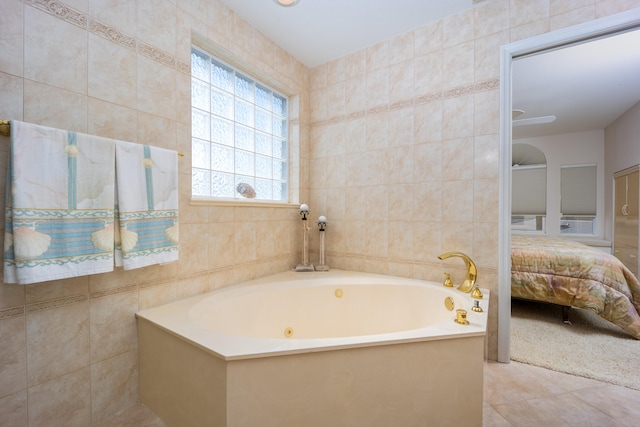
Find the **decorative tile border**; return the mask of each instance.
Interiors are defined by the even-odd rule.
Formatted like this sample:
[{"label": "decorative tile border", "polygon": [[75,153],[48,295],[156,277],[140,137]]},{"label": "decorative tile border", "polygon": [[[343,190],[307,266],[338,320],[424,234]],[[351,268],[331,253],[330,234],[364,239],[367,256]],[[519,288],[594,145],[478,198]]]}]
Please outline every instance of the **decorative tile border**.
[{"label": "decorative tile border", "polygon": [[80,12],[60,2],[53,0],[27,0],[27,3],[36,8],[81,28],[86,29],[88,20],[87,16]]},{"label": "decorative tile border", "polygon": [[443,93],[443,98],[447,99],[473,94],[474,92],[474,86],[473,84],[471,85],[457,87],[447,90]]},{"label": "decorative tile border", "polygon": [[[440,268],[442,264],[437,261],[431,261],[427,260],[425,261],[406,259],[391,257],[386,258],[384,257],[375,256],[359,255],[348,253],[332,251],[328,251],[325,255],[329,260],[329,265],[331,265],[331,258],[344,260],[346,259],[364,261],[362,262],[373,261],[380,264],[387,263],[392,263],[410,265],[417,267],[427,267],[431,269],[436,268]],[[492,274],[497,274],[498,272],[497,268],[482,267],[485,275]]]},{"label": "decorative tile border", "polygon": [[130,285],[121,287],[109,289],[88,294],[77,295],[49,300],[22,306],[14,307],[0,310],[0,319],[22,315],[29,313],[37,312],[49,309],[62,307],[68,305],[87,301],[90,299],[94,299],[117,294],[129,292],[133,292],[138,290],[138,285]]},{"label": "decorative tile border", "polygon": [[498,89],[500,84],[500,80],[501,79],[497,78],[496,79],[492,79],[485,81],[476,83],[475,86],[475,91],[478,92]]},{"label": "decorative tile border", "polygon": [[176,59],[172,56],[148,44],[143,42],[138,42],[138,52],[140,54],[172,68],[176,68]]},{"label": "decorative tile border", "polygon": [[343,116],[331,117],[311,123],[311,126],[321,126],[333,124],[343,121],[354,120],[365,116],[371,114],[402,109],[408,107],[454,98],[497,89],[499,88],[500,80],[496,78],[463,86],[452,88],[442,92],[436,92],[427,94],[397,102],[372,108],[372,109],[363,110]]},{"label": "decorative tile border", "polygon": [[[138,289],[140,290],[160,285],[174,282],[180,279],[180,276],[170,276],[172,277],[167,277],[162,279],[154,280],[149,280],[141,282],[138,285]],[[197,272],[199,273],[194,273],[194,275],[199,275],[204,273],[201,272]]]},{"label": "decorative tile border", "polygon": [[363,118],[366,116],[366,112],[364,111],[359,111],[357,112],[351,113],[346,116],[346,119],[349,120],[356,120],[362,118]]},{"label": "decorative tile border", "polygon": [[387,104],[379,106],[369,109],[367,109],[366,112],[368,114],[374,114],[386,112],[389,110],[389,105]]},{"label": "decorative tile border", "polygon": [[137,44],[135,39],[107,25],[95,20],[91,20],[89,30],[93,33],[98,35],[119,45],[123,46],[132,50],[136,51]]},{"label": "decorative tile border", "polygon": [[84,294],[85,295],[78,295],[62,298],[31,304],[26,305],[26,312],[29,313],[36,312],[49,309],[61,307],[72,304],[88,301],[88,295]]},{"label": "decorative tile border", "polygon": [[408,107],[412,107],[416,104],[414,99],[407,99],[409,100],[400,101],[393,104],[391,104],[389,109],[393,111],[403,109]]},{"label": "decorative tile border", "polygon": [[[218,267],[217,267],[203,274],[214,274],[226,272],[231,272],[237,267],[233,265]],[[181,276],[179,280],[184,280],[184,278],[189,277],[189,275],[185,276]],[[204,273],[199,273],[202,274]]]},{"label": "decorative tile border", "polygon": [[176,59],[176,69],[181,72],[190,76],[191,74],[191,64],[187,62],[182,61],[178,59]]},{"label": "decorative tile border", "polygon": [[121,287],[108,289],[92,293],[89,296],[90,299],[94,299],[107,296],[123,293],[129,292],[136,291],[138,287],[137,285],[130,285]]},{"label": "decorative tile border", "polygon": [[17,307],[13,307],[0,310],[0,320],[12,317],[24,315],[25,314],[25,310],[24,306],[19,306]]},{"label": "decorative tile border", "polygon": [[416,105],[430,103],[436,101],[441,101],[443,97],[441,93],[430,93],[432,94],[423,95],[419,97],[415,100]]},{"label": "decorative tile border", "polygon": [[117,44],[136,51],[140,54],[187,75],[191,74],[191,64],[180,60],[175,57],[142,41],[138,41],[133,37],[129,36],[115,28],[107,25],[91,18],[87,15],[59,1],[53,0],[25,0],[26,4],[79,27],[102,37]]}]

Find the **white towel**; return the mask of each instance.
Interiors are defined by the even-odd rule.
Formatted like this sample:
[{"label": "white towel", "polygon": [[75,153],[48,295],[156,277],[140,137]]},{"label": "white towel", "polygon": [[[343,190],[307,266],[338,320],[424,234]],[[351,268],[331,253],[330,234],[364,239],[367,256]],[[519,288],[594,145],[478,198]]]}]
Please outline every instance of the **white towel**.
[{"label": "white towel", "polygon": [[7,195],[5,211],[5,227],[4,282],[24,284],[113,271],[114,207],[114,175],[115,145],[114,140],[15,121],[11,121],[11,150],[7,184]]},{"label": "white towel", "polygon": [[174,261],[178,260],[178,171],[177,152],[156,147],[125,142],[116,141],[116,168],[117,190],[116,215],[117,219],[116,232],[116,265],[122,265],[125,270]]}]

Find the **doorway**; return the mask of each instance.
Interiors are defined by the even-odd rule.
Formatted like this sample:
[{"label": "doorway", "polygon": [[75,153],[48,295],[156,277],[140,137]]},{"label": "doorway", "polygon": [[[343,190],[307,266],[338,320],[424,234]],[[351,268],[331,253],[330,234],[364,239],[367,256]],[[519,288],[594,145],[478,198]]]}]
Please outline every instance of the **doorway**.
[{"label": "doorway", "polygon": [[510,255],[511,192],[512,128],[512,62],[519,57],[548,51],[579,43],[583,43],[640,27],[640,10],[630,11],[556,31],[506,45],[501,48],[500,109],[500,172],[499,207],[499,238],[498,333],[498,361],[507,364],[510,360],[511,272]]}]

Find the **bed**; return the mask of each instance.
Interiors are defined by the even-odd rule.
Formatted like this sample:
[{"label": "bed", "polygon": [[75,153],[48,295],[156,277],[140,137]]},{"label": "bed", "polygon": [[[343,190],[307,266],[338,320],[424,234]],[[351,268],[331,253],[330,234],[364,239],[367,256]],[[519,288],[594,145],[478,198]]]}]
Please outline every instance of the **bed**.
[{"label": "bed", "polygon": [[634,337],[640,340],[640,283],[633,273],[614,256],[577,242],[560,238],[532,235],[521,235],[513,234],[511,240],[511,293],[512,297],[592,310],[605,319],[615,324]]}]

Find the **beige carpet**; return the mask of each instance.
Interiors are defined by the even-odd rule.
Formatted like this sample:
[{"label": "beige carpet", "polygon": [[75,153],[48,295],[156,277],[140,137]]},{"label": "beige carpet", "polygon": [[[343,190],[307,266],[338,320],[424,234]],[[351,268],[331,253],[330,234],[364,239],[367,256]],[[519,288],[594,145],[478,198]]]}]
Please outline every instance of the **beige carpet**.
[{"label": "beige carpet", "polygon": [[616,326],[606,321],[591,311],[572,308],[568,314],[572,325],[563,324],[562,319],[561,308],[557,306],[513,299],[512,304],[511,331],[511,359],[517,361],[575,375],[599,380],[640,390],[640,340],[636,340]]}]

